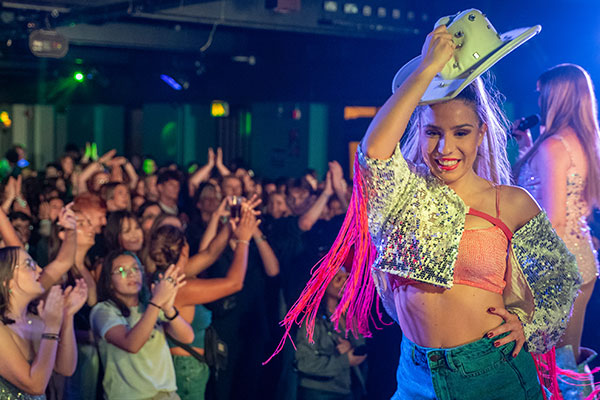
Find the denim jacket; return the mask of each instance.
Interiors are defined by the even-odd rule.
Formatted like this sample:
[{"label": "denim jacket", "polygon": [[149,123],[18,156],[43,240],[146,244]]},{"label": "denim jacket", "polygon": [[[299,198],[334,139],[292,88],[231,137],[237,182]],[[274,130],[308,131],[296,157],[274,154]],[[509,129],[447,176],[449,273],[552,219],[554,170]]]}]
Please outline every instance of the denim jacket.
[{"label": "denim jacket", "polygon": [[[462,200],[454,191],[431,174],[427,167],[418,167],[407,162],[403,157],[398,145],[393,155],[387,160],[369,159],[358,146],[358,159],[366,189],[369,231],[378,254],[372,268],[372,273],[379,294],[388,313],[397,321],[392,288],[389,279],[389,274],[446,288],[453,287],[454,268],[468,208]],[[528,350],[535,354],[546,353],[558,342],[566,327],[581,281],[575,259],[555,232],[543,210],[513,234],[509,250],[509,258],[506,280],[507,284],[503,294],[506,309],[519,317],[523,324]]]}]

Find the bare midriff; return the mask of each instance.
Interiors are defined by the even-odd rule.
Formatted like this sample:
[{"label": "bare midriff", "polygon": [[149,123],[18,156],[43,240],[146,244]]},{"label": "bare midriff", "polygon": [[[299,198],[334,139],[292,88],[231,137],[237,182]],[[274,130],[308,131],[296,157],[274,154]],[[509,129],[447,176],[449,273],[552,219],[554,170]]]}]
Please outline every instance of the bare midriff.
[{"label": "bare midriff", "polygon": [[479,340],[491,330],[499,326],[504,320],[501,318],[486,311],[491,307],[499,309],[504,307],[502,295],[471,286],[456,284],[450,289],[445,289],[424,283],[413,283],[399,287],[394,290],[395,305],[403,335],[420,346],[435,348],[452,348]]}]

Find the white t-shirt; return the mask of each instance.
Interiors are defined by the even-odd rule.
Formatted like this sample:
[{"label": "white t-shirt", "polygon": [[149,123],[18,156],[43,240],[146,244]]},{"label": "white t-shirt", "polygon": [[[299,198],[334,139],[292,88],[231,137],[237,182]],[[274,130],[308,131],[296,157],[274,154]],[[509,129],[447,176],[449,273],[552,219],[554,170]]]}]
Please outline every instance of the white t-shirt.
[{"label": "white t-shirt", "polygon": [[134,354],[123,350],[105,341],[105,334],[112,328],[119,325],[124,325],[131,329],[143,317],[138,307],[130,307],[130,317],[125,318],[111,301],[105,301],[97,304],[93,307],[90,317],[92,329],[99,340],[99,351],[104,371],[103,386],[105,394],[105,399],[116,400],[139,400],[152,398],[160,392],[171,392],[177,390],[174,368],[163,328],[159,321],[155,326],[148,340],[140,350]]}]

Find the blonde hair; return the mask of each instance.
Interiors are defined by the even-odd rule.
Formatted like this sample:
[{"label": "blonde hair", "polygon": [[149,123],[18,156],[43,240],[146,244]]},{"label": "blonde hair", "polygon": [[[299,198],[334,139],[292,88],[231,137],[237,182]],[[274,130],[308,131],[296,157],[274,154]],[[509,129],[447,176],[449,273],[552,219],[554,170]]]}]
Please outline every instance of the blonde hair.
[{"label": "blonde hair", "polygon": [[[506,133],[508,121],[500,106],[502,95],[494,89],[489,78],[487,85],[482,78],[478,77],[459,94],[454,100],[462,100],[467,106],[472,106],[482,125],[484,123],[488,126],[482,143],[478,148],[473,168],[477,175],[496,184],[509,184],[511,179],[511,170],[506,151],[507,140]],[[403,139],[402,152],[406,159],[416,164],[423,164],[424,160],[419,145],[419,136],[422,126],[422,114],[428,106],[418,106],[411,117],[411,121],[407,133]]]},{"label": "blonde hair", "polygon": [[587,177],[583,197],[591,208],[600,204],[600,131],[597,118],[597,103],[594,93],[593,84],[589,75],[582,67],[574,64],[561,64],[551,68],[540,75],[539,79],[541,118],[546,130],[536,141],[533,146],[515,165],[515,176],[517,176],[522,166],[532,158],[541,144],[547,139],[555,135],[566,128],[573,129],[586,155],[588,164]]}]

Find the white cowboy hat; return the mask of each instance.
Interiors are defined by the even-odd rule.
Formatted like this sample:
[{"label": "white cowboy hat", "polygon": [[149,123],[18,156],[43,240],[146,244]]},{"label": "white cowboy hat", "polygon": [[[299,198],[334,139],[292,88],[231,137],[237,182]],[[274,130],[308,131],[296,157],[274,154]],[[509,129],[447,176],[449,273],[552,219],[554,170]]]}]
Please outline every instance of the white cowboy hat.
[{"label": "white cowboy hat", "polygon": [[[515,29],[499,35],[488,19],[479,10],[469,9],[452,16],[446,16],[437,21],[435,26],[446,25],[449,33],[453,34],[453,40],[456,45],[456,49],[453,57],[439,74],[432,81],[423,95],[419,104],[423,105],[452,99],[460,93],[465,87],[491,67],[503,57],[541,31],[541,25],[536,25],[532,27]],[[422,57],[418,56],[403,66],[395,75],[392,86],[393,93],[419,65]]]}]

